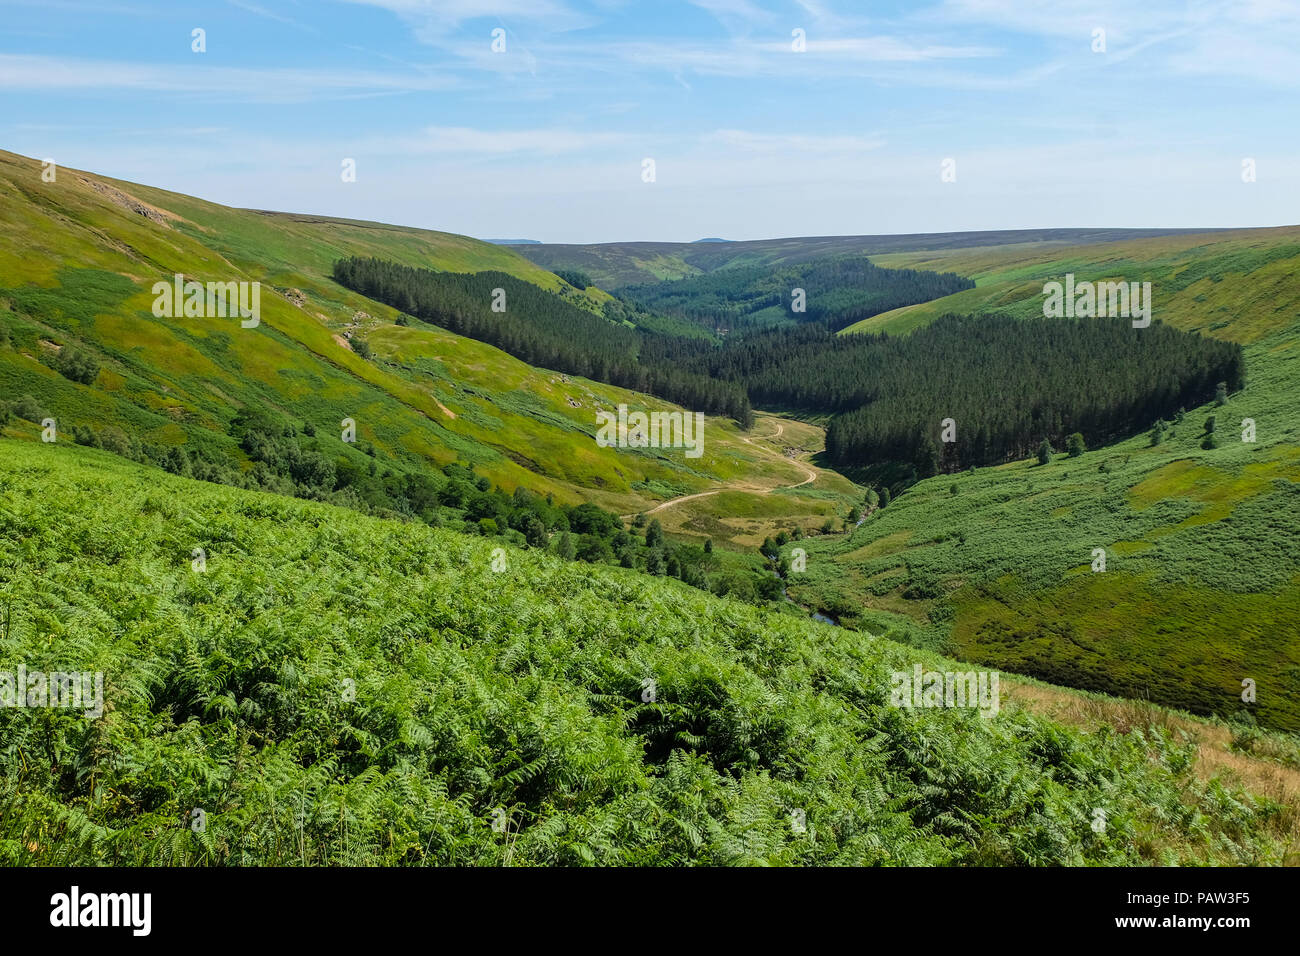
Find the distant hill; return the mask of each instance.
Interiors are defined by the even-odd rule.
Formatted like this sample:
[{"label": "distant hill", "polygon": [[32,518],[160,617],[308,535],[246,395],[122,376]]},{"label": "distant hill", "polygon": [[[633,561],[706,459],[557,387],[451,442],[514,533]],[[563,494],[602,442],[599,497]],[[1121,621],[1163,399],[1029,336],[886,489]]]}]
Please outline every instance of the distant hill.
[{"label": "distant hill", "polygon": [[541,241],[528,239],[487,239],[486,242],[497,245],[539,245]]},{"label": "distant hill", "polygon": [[1208,232],[1213,230],[1169,229],[1040,229],[896,235],[833,236],[731,241],[707,240],[692,242],[623,242],[596,244],[538,244],[519,249],[520,254],[549,270],[562,269],[582,270],[602,289],[616,289],[628,285],[702,274],[735,265],[759,266],[795,264],[820,257],[853,254],[875,255],[916,251],[1027,245],[1040,249],[1046,244],[1079,245],[1160,236]]}]

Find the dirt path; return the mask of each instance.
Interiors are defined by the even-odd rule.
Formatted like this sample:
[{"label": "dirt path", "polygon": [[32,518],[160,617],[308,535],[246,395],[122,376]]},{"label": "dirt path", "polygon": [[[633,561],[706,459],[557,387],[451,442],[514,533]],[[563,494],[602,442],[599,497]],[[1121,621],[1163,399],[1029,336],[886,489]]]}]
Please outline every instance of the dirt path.
[{"label": "dirt path", "polygon": [[[768,494],[775,490],[797,488],[814,482],[818,476],[818,472],[804,464],[782,455],[762,445],[754,444],[758,441],[767,441],[778,438],[783,434],[784,424],[776,422],[776,429],[772,434],[752,437],[739,436],[740,440],[773,458],[796,465],[804,469],[807,477],[798,483],[767,488],[740,481],[726,483],[721,487],[707,491],[681,496],[661,503],[643,513],[647,516],[653,515],[676,505],[692,500],[718,494],[724,491],[742,491],[758,494]],[[632,518],[636,515],[624,515],[623,518]]]},{"label": "dirt path", "polygon": [[[726,487],[709,491],[683,496],[664,502],[643,513],[648,516],[653,515],[670,507],[688,501],[717,494],[725,490],[736,490],[730,487]],[[625,518],[635,517],[635,515],[626,515]]]},{"label": "dirt path", "polygon": [[[807,477],[802,481],[796,484],[782,487],[791,488],[797,488],[815,481],[818,476],[816,471],[803,465],[793,459],[783,457],[783,459],[806,469],[805,473]],[[780,437],[783,433],[784,427],[782,423],[776,422],[776,432],[767,436],[757,436],[758,440],[766,441]],[[741,440],[750,445],[754,445],[754,438],[741,436]],[[686,497],[699,497],[695,495]],[[686,498],[675,500],[687,500]],[[761,448],[763,446],[753,446]]]}]

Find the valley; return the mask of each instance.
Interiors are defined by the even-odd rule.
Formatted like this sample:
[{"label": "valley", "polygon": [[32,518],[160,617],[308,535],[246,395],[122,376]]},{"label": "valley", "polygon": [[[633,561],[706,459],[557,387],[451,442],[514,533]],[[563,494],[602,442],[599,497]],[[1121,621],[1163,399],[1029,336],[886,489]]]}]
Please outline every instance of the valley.
[{"label": "valley", "polygon": [[[0,601],[15,615],[2,644],[5,656],[108,675],[106,723],[87,736],[56,714],[43,732],[2,709],[8,794],[21,811],[0,818],[0,847],[10,863],[248,864],[284,861],[289,834],[273,813],[278,788],[312,793],[300,860],[315,864],[694,862],[1073,864],[1296,862],[1300,620],[1300,351],[1300,230],[1084,230],[586,247],[494,245],[462,236],[345,219],[243,210],[71,169],[45,184],[37,160],[0,152]],[[1053,327],[1043,313],[1044,287],[1071,274],[1083,281],[1149,281],[1152,327]],[[996,667],[1004,701],[996,716],[886,707],[888,675],[923,665],[944,672]],[[598,423],[619,408],[705,417],[699,449],[602,445]],[[258,322],[155,308],[154,284],[190,281],[260,288]],[[832,838],[813,847],[781,823],[795,805],[825,821]],[[169,823],[197,805],[223,823],[195,842]],[[507,851],[474,824],[501,807],[521,838]],[[1117,838],[1097,837],[1087,820],[1106,800]],[[195,546],[212,558],[210,578],[186,572]],[[959,441],[948,448],[937,428],[952,407]],[[496,290],[519,309],[492,320]],[[351,821],[344,835],[326,817],[342,805]],[[660,702],[638,698],[646,678],[664,691]],[[971,778],[984,761],[996,789]]]}]

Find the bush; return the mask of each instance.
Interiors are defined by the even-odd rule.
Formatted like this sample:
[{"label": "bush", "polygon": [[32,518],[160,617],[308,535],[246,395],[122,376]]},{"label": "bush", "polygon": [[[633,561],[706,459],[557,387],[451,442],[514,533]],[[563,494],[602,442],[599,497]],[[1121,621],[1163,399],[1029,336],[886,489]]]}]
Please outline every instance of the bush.
[{"label": "bush", "polygon": [[50,417],[47,411],[29,394],[23,394],[13,405],[14,414],[23,419],[38,424],[44,419]]},{"label": "bush", "polygon": [[1070,435],[1067,439],[1066,448],[1070,457],[1079,457],[1087,450],[1086,443],[1082,434],[1077,432]]},{"label": "bush", "polygon": [[162,459],[162,467],[170,473],[186,477],[191,474],[189,457],[186,451],[179,447],[173,446],[168,448]]},{"label": "bush", "polygon": [[53,367],[68,379],[82,384],[89,385],[93,383],[99,373],[100,365],[91,355],[73,346],[65,346],[54,359],[52,363]]}]

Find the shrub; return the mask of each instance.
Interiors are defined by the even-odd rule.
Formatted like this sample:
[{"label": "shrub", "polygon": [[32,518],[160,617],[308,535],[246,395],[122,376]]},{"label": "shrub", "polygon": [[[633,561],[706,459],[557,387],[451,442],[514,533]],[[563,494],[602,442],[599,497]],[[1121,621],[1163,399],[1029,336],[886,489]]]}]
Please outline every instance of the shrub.
[{"label": "shrub", "polygon": [[50,415],[30,394],[23,394],[13,405],[13,411],[18,417],[37,424]]},{"label": "shrub", "polygon": [[65,346],[58,354],[53,361],[53,367],[68,379],[86,385],[92,384],[98,375],[100,368],[98,361],[88,353],[73,346]]}]

